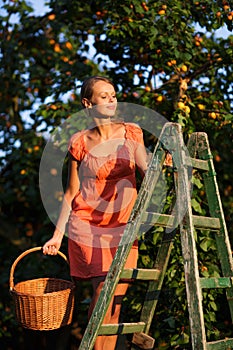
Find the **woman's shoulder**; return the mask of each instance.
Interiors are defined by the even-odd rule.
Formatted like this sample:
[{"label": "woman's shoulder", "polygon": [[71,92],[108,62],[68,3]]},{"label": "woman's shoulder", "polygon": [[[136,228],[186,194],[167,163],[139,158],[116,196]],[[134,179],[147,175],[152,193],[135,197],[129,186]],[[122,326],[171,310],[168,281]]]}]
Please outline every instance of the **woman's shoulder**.
[{"label": "woman's shoulder", "polygon": [[69,141],[69,145],[72,144],[79,142],[82,142],[83,137],[86,132],[86,130],[81,130],[83,131],[79,131],[75,133],[71,136]]},{"label": "woman's shoulder", "polygon": [[135,140],[141,139],[143,134],[142,130],[139,125],[138,125],[135,123],[134,123],[129,122],[125,123],[126,134],[126,138],[129,138]]},{"label": "woman's shoulder", "polygon": [[68,147],[68,151],[72,154],[73,157],[79,160],[83,158],[85,155],[85,148],[84,135],[85,135],[87,131],[85,130],[81,130],[83,131],[79,131],[72,135],[69,141]]}]

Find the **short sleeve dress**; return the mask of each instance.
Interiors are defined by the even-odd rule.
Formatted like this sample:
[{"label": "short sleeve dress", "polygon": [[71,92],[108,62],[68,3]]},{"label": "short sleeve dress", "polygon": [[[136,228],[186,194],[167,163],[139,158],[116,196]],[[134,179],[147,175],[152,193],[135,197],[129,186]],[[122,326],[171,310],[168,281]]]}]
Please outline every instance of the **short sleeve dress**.
[{"label": "short sleeve dress", "polygon": [[[137,196],[135,169],[136,171],[135,153],[138,146],[143,144],[143,139],[142,130],[135,124],[127,123],[123,123],[125,130],[124,139],[116,151],[105,156],[101,157],[96,157],[87,150],[85,144],[85,130],[77,133],[72,136],[69,145],[69,151],[72,156],[79,164],[79,170],[80,188],[72,202],[72,206],[68,224],[68,245],[70,264],[70,272],[72,276],[78,279],[88,279],[99,276],[105,276],[108,271],[130,215]],[[136,267],[138,254],[137,241],[134,241],[133,245],[125,266],[128,268]]]}]

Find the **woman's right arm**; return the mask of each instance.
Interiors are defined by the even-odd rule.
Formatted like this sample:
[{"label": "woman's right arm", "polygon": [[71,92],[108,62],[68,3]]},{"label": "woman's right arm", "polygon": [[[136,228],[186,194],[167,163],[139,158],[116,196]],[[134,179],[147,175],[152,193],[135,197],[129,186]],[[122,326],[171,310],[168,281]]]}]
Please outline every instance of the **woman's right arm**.
[{"label": "woman's right arm", "polygon": [[44,244],[43,249],[43,253],[46,255],[56,255],[60,248],[65,231],[66,225],[68,221],[71,209],[71,205],[74,197],[79,190],[80,184],[78,174],[78,163],[71,155],[69,159],[68,172],[68,178],[66,190],[64,194],[64,198],[63,198],[61,210],[59,216],[56,227],[54,231],[53,237]]}]

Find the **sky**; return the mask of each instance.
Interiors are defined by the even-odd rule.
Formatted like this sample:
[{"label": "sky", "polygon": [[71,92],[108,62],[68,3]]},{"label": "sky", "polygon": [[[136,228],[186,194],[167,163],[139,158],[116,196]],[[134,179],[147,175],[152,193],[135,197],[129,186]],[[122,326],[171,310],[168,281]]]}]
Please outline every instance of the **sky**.
[{"label": "sky", "polygon": [[46,1],[42,0],[31,0],[30,3],[35,10],[36,15],[37,14],[41,14],[42,15],[48,11],[49,9],[50,8],[45,5]]}]

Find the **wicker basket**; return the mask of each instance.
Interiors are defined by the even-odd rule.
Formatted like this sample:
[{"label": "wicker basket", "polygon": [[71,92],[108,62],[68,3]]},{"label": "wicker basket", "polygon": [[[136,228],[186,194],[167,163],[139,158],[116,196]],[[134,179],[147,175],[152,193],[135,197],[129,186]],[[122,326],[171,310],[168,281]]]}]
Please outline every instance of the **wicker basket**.
[{"label": "wicker basket", "polygon": [[[16,319],[22,327],[35,330],[51,330],[56,329],[71,323],[74,306],[74,292],[75,286],[73,282],[55,278],[39,278],[20,282],[14,285],[14,273],[16,266],[21,259],[30,253],[41,250],[41,247],[36,247],[23,252],[14,262],[10,271],[10,292],[13,298],[15,309]],[[58,253],[68,264],[68,261],[65,255],[59,251]]]}]

